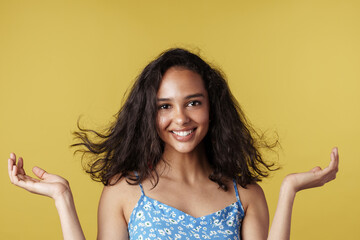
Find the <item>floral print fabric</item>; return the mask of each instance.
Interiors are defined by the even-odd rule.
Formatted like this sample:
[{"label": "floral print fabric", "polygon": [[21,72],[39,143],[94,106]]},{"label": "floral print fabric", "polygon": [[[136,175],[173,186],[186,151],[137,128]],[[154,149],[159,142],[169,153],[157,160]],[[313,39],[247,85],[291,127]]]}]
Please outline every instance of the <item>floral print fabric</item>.
[{"label": "floral print fabric", "polygon": [[142,186],[140,185],[142,194],[131,215],[128,226],[129,238],[132,240],[162,240],[167,239],[171,240],[182,239],[186,240],[197,239],[223,239],[240,240],[240,234],[241,224],[244,217],[244,211],[239,196],[235,181],[233,181],[235,189],[237,201],[223,209],[211,214],[197,218],[191,216],[179,210],[148,197],[144,194]]}]

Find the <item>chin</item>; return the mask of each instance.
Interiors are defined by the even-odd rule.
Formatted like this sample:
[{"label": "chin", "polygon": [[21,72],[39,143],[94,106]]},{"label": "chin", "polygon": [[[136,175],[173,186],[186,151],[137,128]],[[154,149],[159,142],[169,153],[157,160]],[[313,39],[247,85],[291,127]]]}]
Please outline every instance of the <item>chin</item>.
[{"label": "chin", "polygon": [[197,144],[196,146],[190,145],[192,146],[180,146],[172,145],[174,146],[169,146],[170,148],[168,150],[174,151],[181,154],[187,154],[195,152],[200,148],[198,147],[202,144]]},{"label": "chin", "polygon": [[176,152],[177,150],[177,152],[182,154],[186,154],[194,152],[194,148],[190,148],[192,149],[175,149]]}]

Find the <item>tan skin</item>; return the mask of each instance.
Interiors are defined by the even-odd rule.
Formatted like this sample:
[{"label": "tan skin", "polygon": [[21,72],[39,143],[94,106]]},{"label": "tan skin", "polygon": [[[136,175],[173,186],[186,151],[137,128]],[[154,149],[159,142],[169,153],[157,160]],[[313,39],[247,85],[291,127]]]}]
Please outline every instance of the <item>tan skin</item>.
[{"label": "tan skin", "polygon": [[[163,159],[156,167],[161,176],[155,189],[149,179],[142,182],[145,194],[150,197],[180,210],[194,217],[199,217],[208,215],[226,207],[237,200],[231,179],[227,180],[228,191],[221,190],[217,184],[209,180],[208,176],[212,170],[206,159],[202,141],[208,129],[209,123],[209,102],[206,89],[200,76],[192,71],[177,67],[173,67],[166,72],[162,80],[157,96],[158,105],[157,126],[158,133],[165,144]],[[269,222],[268,208],[264,194],[260,186],[256,184],[248,185],[246,189],[238,185],[239,195],[246,214],[242,224],[241,238],[246,240],[255,239],[289,239],[292,204],[296,193],[303,189],[321,186],[335,178],[338,167],[338,155],[336,147],[332,152],[330,165],[324,169],[317,167],[307,172],[288,175],[284,180],[280,192],[279,203],[271,230],[268,236]],[[34,169],[35,175],[42,180],[37,180],[26,175],[23,169],[23,161],[20,157],[16,166],[16,156],[12,154],[9,160],[9,175],[12,183],[31,192],[48,196],[54,199],[60,216],[63,229],[64,239],[84,239],[74,206],[69,185],[66,180],[58,176],[47,173],[38,167]],[[112,186],[105,186],[101,196],[98,212],[98,239],[128,239],[127,226],[132,212],[141,194],[140,187],[136,185],[129,185],[124,178]],[[184,137],[180,132],[187,132],[192,132]]]},{"label": "tan skin", "polygon": [[[236,201],[236,197],[232,181],[227,181],[228,191],[226,192],[219,188],[218,184],[211,181],[208,177],[212,171],[205,156],[205,152],[202,143],[208,129],[209,121],[209,103],[207,93],[202,80],[198,74],[182,68],[170,68],[164,76],[157,95],[159,108],[157,123],[157,129],[160,136],[166,144],[163,157],[168,164],[160,163],[156,169],[161,173],[159,183],[153,190],[150,180],[143,181],[144,192],[147,196],[178,209],[194,217],[199,217],[208,215],[222,209]],[[131,213],[141,194],[139,186],[131,186],[123,180],[113,186],[104,188],[99,207],[99,239],[109,239],[126,232]],[[252,236],[266,237],[269,223],[267,206],[263,191],[256,183],[245,189],[238,185],[241,201],[247,216],[244,220],[243,227],[246,233],[247,226],[253,225]],[[175,139],[171,131],[196,129],[190,140],[182,141]],[[115,212],[120,212],[121,217],[113,214],[114,208],[109,206],[115,205],[119,208]],[[115,234],[113,230],[114,226],[121,226]],[[118,194],[124,190],[127,194]],[[129,237],[124,233],[124,240]]]}]

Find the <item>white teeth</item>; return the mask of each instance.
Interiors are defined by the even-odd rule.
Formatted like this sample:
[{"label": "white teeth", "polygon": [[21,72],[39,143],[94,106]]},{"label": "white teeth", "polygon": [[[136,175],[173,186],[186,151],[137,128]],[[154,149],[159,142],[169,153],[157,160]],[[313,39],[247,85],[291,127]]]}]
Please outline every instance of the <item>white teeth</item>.
[{"label": "white teeth", "polygon": [[187,136],[193,132],[193,130],[188,130],[190,131],[171,131],[174,133],[179,136],[183,136],[181,137]]}]

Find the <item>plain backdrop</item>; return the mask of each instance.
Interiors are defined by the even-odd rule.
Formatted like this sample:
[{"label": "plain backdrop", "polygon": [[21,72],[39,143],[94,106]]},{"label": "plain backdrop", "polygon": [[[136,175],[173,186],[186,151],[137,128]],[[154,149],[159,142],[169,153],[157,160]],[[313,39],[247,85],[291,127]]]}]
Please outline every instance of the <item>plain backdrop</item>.
[{"label": "plain backdrop", "polygon": [[271,218],[276,208],[279,188],[283,177],[288,173],[308,170],[318,165],[324,167],[328,165],[331,148],[338,145],[340,156],[340,171],[336,180],[322,188],[300,192],[295,201],[292,225],[291,240],[312,239],[356,239],[360,234],[358,217],[360,213],[359,149],[360,119],[360,2],[355,0],[314,0],[292,1],[279,0],[247,1],[195,1],[191,0],[173,1],[118,1],[70,0],[66,1],[28,0],[9,1],[1,0],[0,5],[0,173],[0,239],[62,239],[60,224],[53,201],[49,198],[33,195],[10,184],[7,172],[7,161],[10,151],[24,157],[27,173],[36,165],[70,180],[81,224],[88,239],[96,239],[97,206],[103,185],[92,181],[82,170],[80,158],[68,146],[73,143],[72,132],[80,115],[84,126],[100,130],[107,126],[121,106],[125,92],[146,64],[167,48],[184,47],[200,54],[203,58],[224,71],[232,91],[255,128],[268,132],[270,137],[277,133],[282,146],[277,155],[265,153],[266,158],[277,161],[283,167],[261,183],[267,197]]}]

